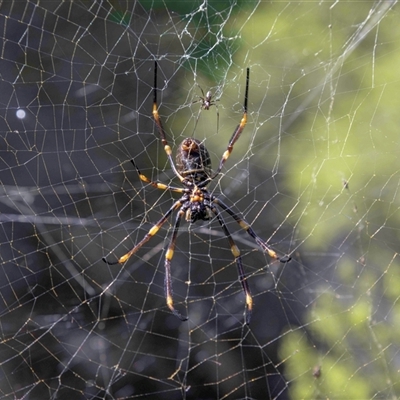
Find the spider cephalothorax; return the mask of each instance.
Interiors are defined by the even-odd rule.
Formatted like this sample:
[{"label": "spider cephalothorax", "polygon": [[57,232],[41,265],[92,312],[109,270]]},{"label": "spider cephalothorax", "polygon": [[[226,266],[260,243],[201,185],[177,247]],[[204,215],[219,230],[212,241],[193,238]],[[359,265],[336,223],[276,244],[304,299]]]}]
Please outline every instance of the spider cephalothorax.
[{"label": "spider cephalothorax", "polygon": [[239,277],[244,292],[247,309],[246,316],[246,323],[249,323],[253,306],[253,302],[246,276],[243,268],[240,251],[233,239],[220,213],[218,207],[228,213],[256,242],[271,257],[285,263],[291,260],[289,256],[279,257],[273,249],[255,233],[251,226],[222,201],[207,190],[207,186],[221,171],[225,162],[229,157],[235,144],[247,123],[247,111],[249,80],[249,69],[247,69],[245,95],[242,118],[235,130],[221,159],[217,170],[212,174],[210,155],[208,151],[202,142],[193,138],[185,138],[178,148],[175,165],[172,158],[172,151],[167,141],[165,132],[158,113],[157,98],[157,64],[155,62],[153,100],[153,116],[160,135],[163,146],[175,175],[180,181],[183,187],[174,187],[158,182],[152,181],[140,172],[132,160],[141,180],[161,190],[169,190],[182,194],[181,198],[175,201],[171,207],[140,241],[127,253],[114,262],[110,262],[103,258],[104,261],[111,265],[124,263],[155,235],[173,212],[177,211],[174,227],[165,258],[165,279],[164,283],[166,300],[169,309],[182,320],[188,319],[174,308],[172,292],[171,264],[180,223],[183,217],[190,223],[216,218],[229,242],[230,248],[237,264]]}]

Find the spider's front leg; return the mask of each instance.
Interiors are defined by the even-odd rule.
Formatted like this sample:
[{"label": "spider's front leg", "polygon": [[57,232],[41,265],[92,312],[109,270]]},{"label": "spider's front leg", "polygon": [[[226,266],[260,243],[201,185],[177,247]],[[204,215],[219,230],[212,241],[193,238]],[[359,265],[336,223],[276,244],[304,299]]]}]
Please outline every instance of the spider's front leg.
[{"label": "spider's front leg", "polygon": [[213,213],[214,213],[224,232],[224,233],[228,240],[230,245],[231,251],[234,257],[238,268],[238,273],[240,281],[242,285],[243,290],[245,294],[246,308],[246,324],[249,324],[250,322],[253,306],[253,301],[247,280],[243,267],[242,262],[240,251],[233,239],[222,217],[216,207],[212,207],[211,209]]},{"label": "spider's front leg", "polygon": [[181,200],[177,200],[171,207],[157,223],[153,225],[153,226],[138,244],[135,245],[131,250],[121,257],[116,261],[110,262],[103,256],[102,260],[109,265],[121,264],[125,262],[135,253],[148,241],[155,235],[166,221],[173,211],[179,209],[182,205]]},{"label": "spider's front leg", "polygon": [[248,223],[237,214],[221,200],[217,198],[213,198],[213,202],[219,206],[231,216],[239,225],[243,229],[251,236],[262,249],[268,253],[270,257],[278,260],[283,263],[288,263],[291,259],[291,257],[286,255],[282,257],[279,257],[276,251],[271,248],[268,244],[259,237]]},{"label": "spider's front leg", "polygon": [[176,217],[175,223],[169,245],[165,255],[165,269],[164,286],[166,301],[167,305],[173,314],[183,321],[186,321],[188,318],[182,315],[179,311],[175,309],[173,302],[172,278],[171,271],[171,261],[173,257],[175,248],[176,241],[181,219],[185,214],[185,210],[182,206]]}]

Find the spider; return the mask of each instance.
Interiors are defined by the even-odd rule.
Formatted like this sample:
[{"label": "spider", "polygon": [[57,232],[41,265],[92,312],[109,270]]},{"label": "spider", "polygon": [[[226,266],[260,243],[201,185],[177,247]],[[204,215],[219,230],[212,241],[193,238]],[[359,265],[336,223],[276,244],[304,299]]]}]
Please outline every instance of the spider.
[{"label": "spider", "polygon": [[237,265],[239,278],[245,295],[246,309],[246,324],[250,323],[251,315],[253,308],[253,301],[246,276],[243,268],[240,250],[235,243],[219,211],[221,209],[231,216],[255,241],[270,257],[285,263],[290,262],[290,256],[279,257],[273,249],[255,233],[251,226],[220,199],[208,191],[207,185],[218,176],[231,153],[235,143],[239,138],[247,122],[247,111],[249,84],[249,68],[247,68],[245,94],[243,110],[243,115],[240,122],[234,131],[226,150],[223,154],[216,172],[212,172],[210,155],[203,143],[193,137],[184,139],[178,148],[175,164],[172,157],[172,151],[167,141],[165,131],[158,112],[157,95],[157,62],[155,62],[154,73],[153,100],[153,108],[152,113],[165,151],[173,171],[184,187],[179,188],[151,180],[141,173],[135,163],[131,160],[136,169],[140,179],[156,188],[180,193],[182,196],[174,202],[167,212],[155,223],[144,237],[131,250],[114,262],[110,262],[103,257],[103,261],[110,265],[123,264],[157,233],[173,212],[177,212],[170,240],[165,256],[165,270],[164,287],[167,306],[173,314],[183,321],[188,319],[175,308],[173,298],[171,270],[171,261],[173,257],[178,231],[182,218],[191,223],[198,221],[207,221],[214,218],[218,221],[229,243],[230,248]]},{"label": "spider", "polygon": [[205,93],[207,94],[204,94],[204,92],[202,88],[197,84],[202,94],[197,101],[192,102],[195,103],[201,103],[201,105],[194,127],[194,131],[196,131],[197,124],[199,120],[200,114],[203,110],[210,110],[210,106],[215,106],[217,111],[217,134],[219,131],[219,113],[218,106],[217,102],[220,100],[219,98],[214,100],[213,98],[213,94],[210,90]]},{"label": "spider", "polygon": [[202,96],[199,97],[199,101],[201,102],[201,108],[204,110],[209,110],[212,105],[218,106],[216,104],[216,102],[220,100],[219,99],[213,100],[213,95],[211,91],[207,91],[207,92],[205,95],[203,90],[200,86],[201,93],[202,91]]}]

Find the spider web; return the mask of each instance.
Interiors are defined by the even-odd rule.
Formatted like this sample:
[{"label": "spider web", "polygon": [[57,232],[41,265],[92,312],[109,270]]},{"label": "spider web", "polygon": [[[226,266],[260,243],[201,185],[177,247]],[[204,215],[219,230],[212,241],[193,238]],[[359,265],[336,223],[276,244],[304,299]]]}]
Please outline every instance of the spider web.
[{"label": "spider web", "polygon": [[[399,211],[398,64],[400,41],[399,12],[395,1],[358,2],[156,1],[15,1],[0,3],[1,56],[0,212],[0,399],[205,399],[396,398],[400,396],[399,364]],[[158,88],[159,110],[173,153],[184,138],[194,136],[207,146],[215,169],[242,114],[246,68],[250,67],[249,120],[222,172],[208,188],[248,221],[259,235],[280,253],[293,256],[287,265],[270,259],[227,213],[221,213],[240,251],[255,303],[251,324],[244,324],[245,300],[229,244],[216,220],[181,225],[172,265],[175,306],[190,319],[183,323],[169,312],[164,295],[164,259],[174,217],[124,265],[105,265],[101,257],[118,258],[131,249],[180,196],[142,183],[130,159],[151,179],[176,186],[180,183],[174,176],[151,116],[154,61],[159,65]],[[200,97],[210,89],[216,104],[202,111]]]}]

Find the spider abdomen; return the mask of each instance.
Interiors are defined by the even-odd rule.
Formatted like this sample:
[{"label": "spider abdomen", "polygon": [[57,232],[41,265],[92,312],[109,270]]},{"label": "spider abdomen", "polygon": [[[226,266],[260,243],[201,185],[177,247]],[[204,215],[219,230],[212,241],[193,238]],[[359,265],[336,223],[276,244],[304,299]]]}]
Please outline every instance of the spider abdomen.
[{"label": "spider abdomen", "polygon": [[206,148],[199,140],[192,138],[187,138],[183,140],[178,149],[176,157],[176,166],[179,173],[185,178],[192,182],[202,182],[210,178],[212,172],[211,165],[211,161],[208,150]]}]

